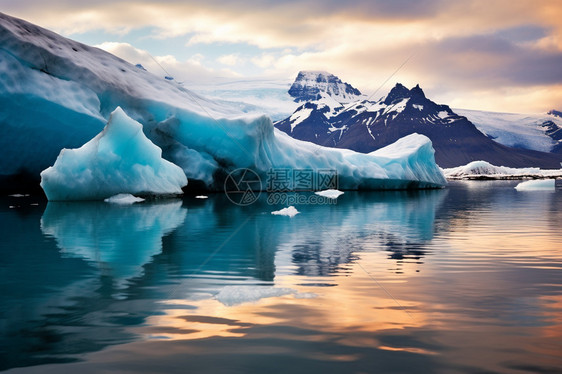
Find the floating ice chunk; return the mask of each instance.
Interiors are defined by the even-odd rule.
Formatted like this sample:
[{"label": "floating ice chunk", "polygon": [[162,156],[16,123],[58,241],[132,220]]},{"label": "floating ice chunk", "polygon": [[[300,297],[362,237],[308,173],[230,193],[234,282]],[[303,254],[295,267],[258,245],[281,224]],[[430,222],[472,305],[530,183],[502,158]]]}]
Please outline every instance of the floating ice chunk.
[{"label": "floating ice chunk", "polygon": [[332,199],[336,199],[345,192],[334,189],[329,189],[328,190],[318,191],[314,194],[325,197]]},{"label": "floating ice chunk", "polygon": [[281,210],[271,212],[271,214],[276,215],[280,215],[292,217],[300,213],[294,206],[289,206],[289,207],[281,209]]},{"label": "floating ice chunk", "polygon": [[544,191],[555,191],[555,179],[546,179],[544,180],[532,180],[519,183],[515,188],[516,190],[521,191],[543,190]]},{"label": "floating ice chunk", "polygon": [[145,199],[134,196],[130,194],[120,194],[113,196],[104,200],[105,202],[119,204],[127,205],[132,204],[139,202],[145,201]]},{"label": "floating ice chunk", "polygon": [[208,199],[208,196],[203,195],[199,195],[194,197],[197,199]]},{"label": "floating ice chunk", "polygon": [[102,132],[78,149],[63,149],[52,167],[45,169],[41,174],[41,185],[49,200],[101,200],[120,193],[160,195],[169,195],[182,194],[182,187],[187,184],[187,179],[182,169],[161,157],[161,149],[155,145],[144,135],[141,124],[128,117],[121,108],[117,108],[112,114],[106,126]]},{"label": "floating ice chunk", "polygon": [[232,306],[250,302],[256,302],[265,298],[278,297],[297,293],[296,290],[289,288],[279,288],[267,286],[226,286],[216,295],[216,299],[223,304],[227,306]]}]

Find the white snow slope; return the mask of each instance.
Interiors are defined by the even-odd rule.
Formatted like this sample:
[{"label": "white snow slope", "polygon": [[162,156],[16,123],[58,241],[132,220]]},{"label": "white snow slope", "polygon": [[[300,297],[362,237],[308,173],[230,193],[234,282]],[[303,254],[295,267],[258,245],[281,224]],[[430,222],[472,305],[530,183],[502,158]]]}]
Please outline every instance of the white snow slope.
[{"label": "white snow slope", "polygon": [[52,164],[61,149],[79,147],[102,130],[110,114],[119,106],[133,119],[141,123],[148,138],[162,148],[164,158],[180,166],[188,178],[201,181],[211,189],[219,189],[220,182],[214,176],[225,175],[236,168],[251,168],[265,178],[269,168],[337,169],[341,189],[369,188],[378,189],[424,187],[441,187],[447,182],[434,161],[432,144],[428,138],[416,134],[372,154],[360,154],[344,150],[322,148],[310,143],[298,142],[274,128],[270,118],[263,116],[244,117],[239,113],[233,113],[232,107],[224,107],[197,95],[172,81],[159,78],[106,52],[67,39],[47,30],[0,13],[0,106],[5,109],[0,119],[3,131],[0,144],[4,157],[0,158],[0,176],[15,175],[23,171],[38,176],[40,171]]},{"label": "white snow slope", "polygon": [[478,129],[486,135],[492,138],[497,142],[507,146],[522,148],[545,152],[549,152],[559,143],[545,133],[545,128],[541,125],[551,120],[562,132],[562,118],[553,115],[545,114],[526,114],[504,113],[491,112],[461,109],[453,109],[457,114],[467,117]]}]

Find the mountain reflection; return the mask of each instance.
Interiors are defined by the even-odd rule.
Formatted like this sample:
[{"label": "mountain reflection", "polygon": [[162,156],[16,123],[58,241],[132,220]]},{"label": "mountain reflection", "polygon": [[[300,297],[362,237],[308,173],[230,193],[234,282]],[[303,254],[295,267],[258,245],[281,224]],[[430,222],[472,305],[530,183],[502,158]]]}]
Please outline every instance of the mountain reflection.
[{"label": "mountain reflection", "polygon": [[418,261],[425,253],[424,244],[433,238],[435,229],[434,225],[436,212],[440,207],[447,193],[446,189],[425,191],[362,192],[358,193],[349,192],[333,206],[307,206],[302,208],[299,224],[293,232],[281,232],[283,236],[281,248],[291,253],[290,259],[285,257],[278,251],[276,255],[276,265],[288,267],[290,261],[297,275],[324,276],[345,271],[347,265],[357,259],[357,252],[368,250],[373,251],[383,250],[389,252],[389,259]]}]

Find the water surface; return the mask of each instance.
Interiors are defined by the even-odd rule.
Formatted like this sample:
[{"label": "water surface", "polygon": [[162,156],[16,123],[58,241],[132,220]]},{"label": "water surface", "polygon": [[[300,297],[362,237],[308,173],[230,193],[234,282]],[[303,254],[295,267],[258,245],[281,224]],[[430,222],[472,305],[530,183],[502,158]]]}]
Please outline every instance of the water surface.
[{"label": "water surface", "polygon": [[334,204],[296,206],[301,213],[292,218],[269,214],[280,207],[268,205],[265,199],[247,207],[235,206],[219,193],[204,200],[191,198],[121,207],[104,203],[45,203],[33,196],[0,199],[0,228],[4,240],[0,246],[0,370],[44,373],[151,372],[271,373],[476,372],[556,372],[562,369],[562,191],[516,192],[516,181],[454,182],[445,190],[398,192],[347,192]]}]

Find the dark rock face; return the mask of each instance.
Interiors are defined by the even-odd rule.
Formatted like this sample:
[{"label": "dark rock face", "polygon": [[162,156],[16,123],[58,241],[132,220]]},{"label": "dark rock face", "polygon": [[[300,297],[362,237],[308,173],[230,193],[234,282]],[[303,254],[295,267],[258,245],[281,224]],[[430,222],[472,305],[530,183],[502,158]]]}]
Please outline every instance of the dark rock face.
[{"label": "dark rock face", "polygon": [[437,164],[445,168],[463,165],[476,160],[484,160],[498,166],[523,167],[560,168],[561,154],[547,153],[508,147],[495,142],[483,134],[465,117],[457,115],[446,105],[440,105],[428,99],[419,85],[410,90],[398,83],[386,97],[378,101],[362,101],[356,103],[346,110],[342,107],[333,109],[319,103],[310,102],[300,107],[291,117],[276,123],[276,127],[295,138],[326,146],[351,149],[360,152],[367,153],[388,145],[409,134],[416,133],[425,135],[432,140]]}]

